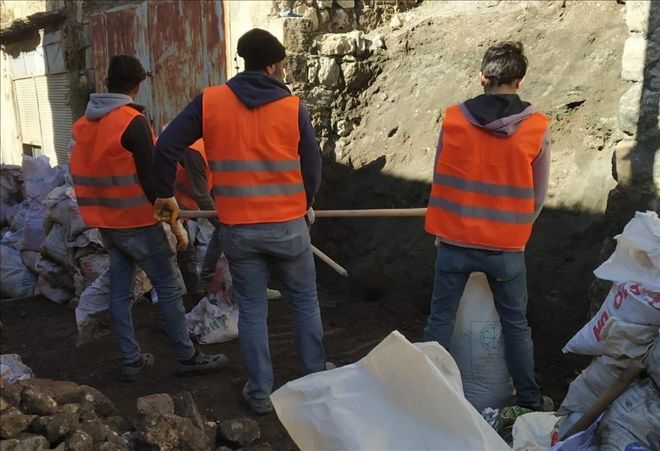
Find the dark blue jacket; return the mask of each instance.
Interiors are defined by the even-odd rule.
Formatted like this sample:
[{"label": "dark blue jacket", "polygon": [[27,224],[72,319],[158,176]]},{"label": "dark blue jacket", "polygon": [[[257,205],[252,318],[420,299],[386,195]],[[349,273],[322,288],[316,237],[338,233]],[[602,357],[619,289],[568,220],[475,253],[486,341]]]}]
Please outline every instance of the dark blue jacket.
[{"label": "dark blue jacket", "polygon": [[[157,196],[161,198],[168,198],[174,195],[176,164],[183,159],[185,150],[198,139],[203,137],[202,93],[191,101],[185,108],[168,126],[159,137],[154,150],[154,161],[153,165]],[[291,95],[290,91],[284,84],[262,72],[252,71],[244,71],[226,82],[233,92],[248,108],[253,109]],[[310,117],[305,107],[300,105],[298,124],[300,136],[298,149],[304,186],[306,193],[308,207],[312,205],[315,196],[319,189],[321,178],[321,158]],[[219,110],[214,114],[224,114],[224,111]]]}]

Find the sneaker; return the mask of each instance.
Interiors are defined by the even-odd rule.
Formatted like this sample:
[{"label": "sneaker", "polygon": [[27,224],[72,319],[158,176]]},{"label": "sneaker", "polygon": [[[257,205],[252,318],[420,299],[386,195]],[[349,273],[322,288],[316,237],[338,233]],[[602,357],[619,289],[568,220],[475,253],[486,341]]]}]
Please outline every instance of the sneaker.
[{"label": "sneaker", "polygon": [[125,364],[122,368],[120,380],[123,382],[131,382],[135,381],[144,368],[147,367],[153,366],[155,362],[155,358],[152,354],[148,353],[143,353],[139,360],[133,363],[129,364]]},{"label": "sneaker", "polygon": [[274,409],[272,403],[269,398],[259,399],[252,397],[249,393],[247,384],[242,391],[242,395],[243,399],[254,414],[263,415],[272,413]]},{"label": "sneaker", "polygon": [[280,291],[273,289],[268,288],[267,291],[267,300],[270,301],[277,301],[281,299],[282,295]]},{"label": "sneaker", "polygon": [[199,351],[197,351],[193,357],[187,361],[183,362],[177,362],[175,374],[179,377],[182,377],[213,373],[218,372],[226,366],[228,360],[224,354],[207,355]]}]

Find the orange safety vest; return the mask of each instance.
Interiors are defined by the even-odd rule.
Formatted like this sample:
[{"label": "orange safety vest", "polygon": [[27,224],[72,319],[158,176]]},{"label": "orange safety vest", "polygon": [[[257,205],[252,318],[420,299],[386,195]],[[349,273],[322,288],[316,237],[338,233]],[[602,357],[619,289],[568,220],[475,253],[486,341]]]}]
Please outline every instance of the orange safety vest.
[{"label": "orange safety vest", "polygon": [[295,96],[289,96],[253,109],[248,109],[226,85],[205,88],[203,96],[203,119],[204,141],[213,183],[213,191],[218,216],[221,222],[228,225],[283,222],[303,217],[306,211],[306,199],[298,152],[300,134],[298,125],[299,99]]},{"label": "orange safety vest", "polygon": [[[186,168],[179,163],[177,167],[175,187],[175,196],[178,203],[181,208],[191,210],[196,210],[200,208],[193,194],[191,183]],[[207,188],[209,192],[212,190],[212,180],[209,171],[203,139],[200,139],[194,142],[189,148],[198,153],[202,158],[206,167],[207,181]]]},{"label": "orange safety vest", "polygon": [[121,139],[124,132],[134,118],[142,114],[131,106],[121,106],[95,122],[83,116],[74,123],[72,132],[75,143],[72,150],[69,164],[80,213],[87,226],[92,227],[118,229],[142,227],[155,224],[153,206],[146,197],[143,189],[138,180],[133,154],[122,146]]},{"label": "orange safety vest", "polygon": [[542,113],[535,113],[524,120],[515,134],[507,137],[497,136],[470,123],[457,105],[447,108],[443,121],[442,150],[437,158],[425,225],[425,230],[450,243],[480,248],[518,251],[524,248],[530,236],[535,216],[534,192],[532,163],[540,151],[549,121]]}]

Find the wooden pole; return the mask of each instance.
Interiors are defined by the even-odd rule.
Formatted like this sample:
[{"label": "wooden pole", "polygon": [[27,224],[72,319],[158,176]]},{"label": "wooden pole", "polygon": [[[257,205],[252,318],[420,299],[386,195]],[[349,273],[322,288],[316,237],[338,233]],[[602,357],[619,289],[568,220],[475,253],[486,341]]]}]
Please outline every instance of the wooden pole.
[{"label": "wooden pole", "polygon": [[427,208],[407,208],[403,209],[373,209],[351,210],[315,210],[315,218],[364,217],[423,217],[426,213]]},{"label": "wooden pole", "polygon": [[[315,210],[315,217],[320,218],[362,217],[423,217],[426,213],[427,208],[408,208],[404,209],[374,209],[352,210]],[[214,211],[190,210],[180,210],[179,218],[210,218],[217,217],[217,213]]]},{"label": "wooden pole", "polygon": [[311,246],[313,254],[317,256],[321,260],[327,264],[339,274],[344,277],[348,277],[348,271],[329,257],[324,253],[314,246]]}]

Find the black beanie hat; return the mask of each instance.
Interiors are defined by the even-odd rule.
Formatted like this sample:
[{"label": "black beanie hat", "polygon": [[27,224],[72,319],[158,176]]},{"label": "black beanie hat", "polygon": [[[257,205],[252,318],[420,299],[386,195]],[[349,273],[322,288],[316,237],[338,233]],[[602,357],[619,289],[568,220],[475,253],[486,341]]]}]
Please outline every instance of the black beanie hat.
[{"label": "black beanie hat", "polygon": [[237,47],[238,53],[245,61],[245,70],[263,70],[268,66],[279,62],[286,58],[286,53],[284,47],[277,38],[267,31],[258,28],[254,28],[244,34],[239,38]]}]

